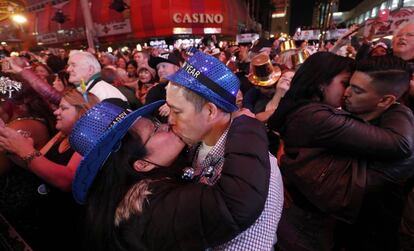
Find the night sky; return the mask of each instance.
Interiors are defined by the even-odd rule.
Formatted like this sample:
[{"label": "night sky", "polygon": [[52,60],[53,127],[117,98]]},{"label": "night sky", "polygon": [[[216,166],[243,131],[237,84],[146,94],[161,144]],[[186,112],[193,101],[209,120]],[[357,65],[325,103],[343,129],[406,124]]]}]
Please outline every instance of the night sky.
[{"label": "night sky", "polygon": [[[297,27],[304,26],[311,26],[312,22],[312,14],[315,0],[291,0],[291,8],[290,33],[293,33]],[[353,8],[363,0],[339,0],[339,11],[347,11]]]}]

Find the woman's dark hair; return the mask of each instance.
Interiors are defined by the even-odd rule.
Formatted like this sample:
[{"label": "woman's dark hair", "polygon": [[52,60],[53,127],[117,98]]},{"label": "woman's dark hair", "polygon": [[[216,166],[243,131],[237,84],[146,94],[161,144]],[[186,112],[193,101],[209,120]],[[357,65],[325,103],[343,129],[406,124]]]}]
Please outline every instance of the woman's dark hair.
[{"label": "woman's dark hair", "polygon": [[135,72],[134,77],[137,78],[138,78],[138,74],[136,70],[138,69],[138,66],[136,61],[135,60],[131,60],[127,62],[126,65],[126,70],[130,64],[131,65],[136,69]]},{"label": "woman's dark hair", "polygon": [[65,89],[71,87],[71,85],[69,83],[69,73],[67,71],[63,70],[61,71],[60,71],[56,74],[56,78],[57,76],[63,84],[65,88]]},{"label": "woman's dark hair", "polygon": [[274,130],[278,131],[283,124],[286,115],[301,104],[312,102],[322,102],[325,98],[321,87],[329,85],[334,77],[343,72],[354,72],[355,64],[354,60],[347,57],[343,57],[329,52],[319,52],[310,56],[300,67],[296,72],[292,80],[290,89],[282,100],[278,108],[269,120],[269,126]]},{"label": "woman's dark hair", "polygon": [[49,66],[45,64],[39,62],[33,63],[31,64],[31,68],[34,72],[37,67],[42,67],[47,71],[49,75],[53,74],[53,72]]},{"label": "woman's dark hair", "polygon": [[64,60],[57,56],[52,54],[47,58],[46,63],[49,68],[53,73],[57,73],[62,71],[65,70],[66,64],[66,63]]},{"label": "woman's dark hair", "polygon": [[141,174],[137,172],[133,169],[133,164],[136,160],[144,158],[147,154],[146,150],[143,146],[142,140],[138,137],[132,137],[128,133],[121,142],[121,146],[119,150],[112,153],[97,175],[88,193],[87,199],[85,229],[85,250],[121,250],[122,246],[118,237],[114,223],[116,209],[130,187],[142,178]]},{"label": "woman's dark hair", "polygon": [[135,60],[131,60],[127,62],[126,65],[127,67],[130,63],[132,65],[137,69],[138,67],[137,62]]}]

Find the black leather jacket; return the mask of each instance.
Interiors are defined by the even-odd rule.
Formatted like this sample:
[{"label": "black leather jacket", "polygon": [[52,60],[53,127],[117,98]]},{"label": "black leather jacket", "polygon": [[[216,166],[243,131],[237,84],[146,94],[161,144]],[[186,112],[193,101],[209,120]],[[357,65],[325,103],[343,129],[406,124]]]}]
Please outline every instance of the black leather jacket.
[{"label": "black leather jacket", "polygon": [[[403,182],[413,174],[414,120],[412,112],[403,105],[393,105],[377,119],[373,122],[376,126],[371,125],[359,119],[345,111],[336,109],[321,103],[309,103],[298,108],[288,114],[280,131],[281,136],[284,141],[286,154],[282,157],[280,167],[289,185],[286,189],[296,192],[297,203],[310,205],[348,222],[353,222],[357,216],[366,192],[367,180],[371,172],[377,172],[386,179],[397,182]],[[327,187],[330,191],[320,189]]]}]

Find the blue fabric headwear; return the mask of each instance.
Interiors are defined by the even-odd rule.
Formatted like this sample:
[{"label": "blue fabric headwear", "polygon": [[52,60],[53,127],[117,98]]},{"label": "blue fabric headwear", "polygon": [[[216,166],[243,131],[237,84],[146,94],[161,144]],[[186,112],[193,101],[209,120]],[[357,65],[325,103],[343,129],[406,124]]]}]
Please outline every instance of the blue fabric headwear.
[{"label": "blue fabric headwear", "polygon": [[69,140],[72,148],[84,156],[84,157],[77,169],[75,175],[72,185],[72,192],[75,200],[80,204],[84,204],[88,191],[94,180],[97,174],[105,162],[112,152],[117,150],[122,139],[137,119],[149,114],[166,102],[162,100],[144,106],[137,110],[128,114],[120,108],[110,103],[102,102],[91,109],[79,119],[71,133]]},{"label": "blue fabric headwear", "polygon": [[233,112],[237,110],[236,101],[236,97],[240,87],[240,82],[236,75],[225,65],[220,61],[214,57],[197,51],[185,63],[175,74],[165,77],[170,81],[183,86],[195,92],[209,101],[213,103],[222,109],[227,112]]}]

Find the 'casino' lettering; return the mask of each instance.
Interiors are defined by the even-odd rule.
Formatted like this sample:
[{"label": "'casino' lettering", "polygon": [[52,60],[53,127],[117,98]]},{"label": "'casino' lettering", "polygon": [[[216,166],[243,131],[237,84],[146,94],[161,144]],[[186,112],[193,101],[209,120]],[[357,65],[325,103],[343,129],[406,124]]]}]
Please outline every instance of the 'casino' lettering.
[{"label": "'casino' lettering", "polygon": [[214,23],[218,24],[223,23],[224,18],[222,14],[215,14],[195,13],[191,13],[193,14],[187,13],[174,13],[173,15],[173,19],[174,23],[207,23],[205,24]]}]

